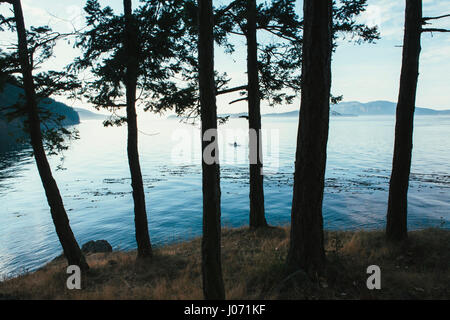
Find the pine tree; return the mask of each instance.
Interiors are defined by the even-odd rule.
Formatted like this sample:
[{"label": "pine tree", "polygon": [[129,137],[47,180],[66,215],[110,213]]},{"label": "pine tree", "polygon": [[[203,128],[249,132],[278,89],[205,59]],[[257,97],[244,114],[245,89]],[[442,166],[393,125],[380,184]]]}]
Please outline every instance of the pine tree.
[{"label": "pine tree", "polygon": [[407,238],[407,196],[409,181],[413,143],[413,126],[417,87],[419,72],[419,62],[421,47],[421,36],[422,32],[450,32],[450,30],[431,28],[422,28],[422,25],[429,23],[427,21],[449,17],[450,15],[445,15],[438,17],[422,18],[422,0],[407,0],[405,10],[405,25],[403,47],[402,65],[400,81],[400,86],[396,114],[395,138],[392,169],[389,188],[389,194],[387,214],[386,236],[389,240],[398,241],[403,240]]},{"label": "pine tree", "polygon": [[28,118],[28,128],[34,156],[50,209],[54,225],[60,242],[63,248],[64,254],[68,261],[69,265],[77,265],[85,272],[89,267],[82,253],[71,229],[66,211],[57,184],[53,177],[51,169],[46,156],[41,129],[35,84],[32,73],[32,68],[30,56],[31,49],[28,44],[27,33],[25,26],[22,8],[20,0],[0,1],[1,2],[7,2],[13,5],[15,27],[18,38],[18,60],[21,69],[23,80],[23,88],[25,92],[26,106],[26,111]]},{"label": "pine tree", "polygon": [[[127,142],[128,159],[132,183],[135,219],[136,240],[138,249],[138,258],[147,258],[152,256],[152,252],[147,217],[145,195],[138,151],[138,135],[136,102],[151,103],[153,96],[166,90],[170,76],[179,71],[178,62],[174,61],[180,49],[178,43],[182,30],[179,17],[180,7],[179,1],[169,1],[165,3],[157,0],[144,1],[140,7],[133,11],[131,0],[124,0],[124,15],[116,15],[110,7],[102,8],[97,0],[88,0],[85,7],[88,28],[79,35],[76,46],[83,50],[83,56],[79,58],[70,66],[70,70],[76,73],[88,69],[94,76],[92,81],[85,81],[84,94],[95,107],[109,109],[114,113],[109,120],[105,121],[105,125],[120,125],[126,122],[128,131]],[[116,110],[126,107],[126,117],[117,115]]]},{"label": "pine tree", "polygon": [[[213,31],[214,25],[212,5],[212,0],[199,0],[199,16],[198,53],[200,104],[202,140],[202,156],[203,217],[202,258],[202,267],[203,289],[205,299],[225,299],[224,285],[222,276],[221,257],[221,217],[220,198],[221,194],[220,187],[220,171],[219,164],[215,162],[207,163],[205,157],[205,151],[210,143],[214,144],[213,158],[218,158],[217,123],[216,94],[216,90],[214,78],[214,42]],[[215,133],[212,143],[205,138],[207,132],[211,132]]]},{"label": "pine tree", "polygon": [[296,153],[291,221],[291,234],[288,258],[288,265],[292,268],[300,268],[311,274],[323,271],[325,260],[323,233],[322,202],[323,198],[328,134],[331,79],[332,29],[332,0],[321,1],[311,0],[304,0],[304,18],[301,103]]}]

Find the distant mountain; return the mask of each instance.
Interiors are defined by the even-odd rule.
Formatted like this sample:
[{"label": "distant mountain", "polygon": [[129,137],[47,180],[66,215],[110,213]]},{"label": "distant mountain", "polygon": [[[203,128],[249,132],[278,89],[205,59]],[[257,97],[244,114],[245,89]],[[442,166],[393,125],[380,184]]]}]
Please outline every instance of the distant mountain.
[{"label": "distant mountain", "polygon": [[108,116],[106,115],[101,114],[93,112],[92,112],[88,110],[80,108],[74,108],[74,109],[78,114],[81,120],[91,120],[104,119]]},{"label": "distant mountain", "polygon": [[[376,101],[364,103],[354,101],[352,102],[342,102],[336,105],[330,106],[330,116],[351,116],[374,115],[395,115],[396,111],[396,103],[387,101]],[[450,115],[450,110],[436,110],[427,108],[415,107],[415,115]],[[298,117],[299,112],[298,110],[288,112],[263,114],[262,117]]]},{"label": "distant mountain", "polygon": [[[296,110],[294,111],[287,112],[281,113],[275,113],[263,114],[262,117],[298,117],[299,113],[300,112]],[[330,112],[330,116],[353,116],[355,115],[341,113],[331,110]]]},{"label": "distant mountain", "polygon": [[[330,105],[330,115],[333,116],[345,117],[369,115],[396,115],[396,103],[387,101],[376,101],[365,103],[354,101],[350,102],[342,102],[336,105]],[[415,107],[415,115],[450,115],[450,110],[436,110],[427,108]],[[263,114],[262,117],[298,117],[300,111],[296,110],[295,111]],[[247,117],[247,113],[238,113],[234,114],[228,114],[232,118],[236,118]],[[221,114],[221,117],[227,116],[227,114]],[[169,118],[176,117],[175,115],[173,116],[169,116]]]},{"label": "distant mountain", "polygon": [[[336,105],[331,106],[331,109],[337,112],[346,114],[363,115],[395,115],[396,111],[396,103],[387,101],[376,101],[364,103],[353,101],[351,102],[342,102]],[[450,115],[450,110],[434,110],[434,109],[415,107],[415,115]]]},{"label": "distant mountain", "polygon": [[[8,112],[8,107],[11,107],[19,101],[24,94],[23,89],[8,83],[0,90],[0,147],[5,148],[16,145],[16,140],[25,136],[25,134],[22,130],[24,118],[18,118],[8,122],[6,115]],[[79,123],[80,119],[77,112],[72,108],[60,102],[58,102],[50,98],[49,98],[42,101],[39,106],[43,109],[49,110],[54,114],[63,116],[66,118],[61,122],[65,126],[74,125]]]}]

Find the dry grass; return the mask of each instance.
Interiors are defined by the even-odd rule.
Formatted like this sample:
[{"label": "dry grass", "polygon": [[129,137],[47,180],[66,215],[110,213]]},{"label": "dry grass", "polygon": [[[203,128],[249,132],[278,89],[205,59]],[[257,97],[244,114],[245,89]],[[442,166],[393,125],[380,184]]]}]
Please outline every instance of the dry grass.
[{"label": "dry grass", "polygon": [[[300,272],[289,274],[285,266],[289,237],[288,228],[270,228],[256,231],[241,228],[224,230],[222,240],[223,269],[227,299],[443,299],[450,299],[450,230],[432,229],[410,232],[408,240],[396,246],[385,242],[382,232],[373,231],[345,232],[325,232],[328,267],[323,277],[311,278]],[[135,262],[135,252],[115,252],[108,254],[91,254],[87,258],[92,270],[83,278],[81,290],[68,290],[65,285],[67,277],[65,261],[61,259],[53,261],[40,270],[0,283],[0,298],[7,299],[202,299],[200,238],[187,242],[171,245],[156,249],[154,259],[150,262]],[[381,267],[382,290],[368,290],[366,286],[366,267],[373,264]]]}]

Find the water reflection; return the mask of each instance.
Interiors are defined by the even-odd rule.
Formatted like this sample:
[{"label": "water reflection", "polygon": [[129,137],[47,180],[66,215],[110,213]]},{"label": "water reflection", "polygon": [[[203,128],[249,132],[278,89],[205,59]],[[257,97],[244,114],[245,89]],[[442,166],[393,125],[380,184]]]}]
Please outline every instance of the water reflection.
[{"label": "water reflection", "polygon": [[[80,243],[105,238],[115,249],[135,249],[133,206],[126,150],[126,128],[103,128],[101,121],[86,121],[78,126],[80,137],[65,154],[64,165],[68,170],[54,171],[74,233]],[[394,124],[392,117],[359,117],[348,119],[331,119],[324,201],[324,224],[327,229],[371,229],[384,228],[392,153]],[[141,161],[152,242],[156,245],[185,239],[200,235],[202,222],[200,139],[199,128],[180,124],[175,120],[141,121],[139,130],[156,135],[140,134],[139,139]],[[0,152],[0,274],[36,268],[60,254],[61,249],[56,236],[43,189],[29,147]],[[450,162],[450,141],[441,138],[450,136],[450,118],[433,118],[434,126],[428,126],[430,118],[420,118],[416,119],[415,140],[409,195],[409,228],[435,227],[446,221],[445,227],[450,227]],[[273,225],[289,224],[290,216],[297,124],[296,119],[265,119],[262,126],[268,130],[277,130],[278,140],[268,135],[265,150],[265,164],[273,169],[265,178],[265,203],[268,222]],[[245,120],[236,119],[221,127],[225,130],[219,137],[221,151],[222,222],[227,226],[248,225],[248,171]],[[59,157],[49,157],[53,169],[60,163]],[[279,143],[275,149],[271,142]],[[238,142],[238,150],[233,145]]]}]

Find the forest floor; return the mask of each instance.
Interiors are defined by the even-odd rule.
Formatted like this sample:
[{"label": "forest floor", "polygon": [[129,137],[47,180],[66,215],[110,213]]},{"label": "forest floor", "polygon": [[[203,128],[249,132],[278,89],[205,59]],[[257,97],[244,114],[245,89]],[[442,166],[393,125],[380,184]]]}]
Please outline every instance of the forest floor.
[{"label": "forest floor", "polygon": [[[288,271],[285,264],[289,242],[289,229],[277,227],[253,231],[246,228],[224,229],[222,237],[222,255],[223,273],[227,299],[436,299],[450,299],[450,229],[428,229],[409,232],[408,241],[394,245],[385,241],[383,231],[327,231],[325,235],[327,266],[326,272],[320,277],[310,277],[299,271],[293,273]],[[0,299],[202,299],[201,264],[201,238],[154,249],[154,259],[150,262],[136,262],[136,251],[89,254],[86,258],[92,269],[82,277],[82,290],[68,290],[66,286],[67,276],[65,259],[58,258],[39,270],[0,282]],[[381,270],[381,290],[368,290],[366,283],[368,276],[367,267],[371,265],[378,265]]]}]

